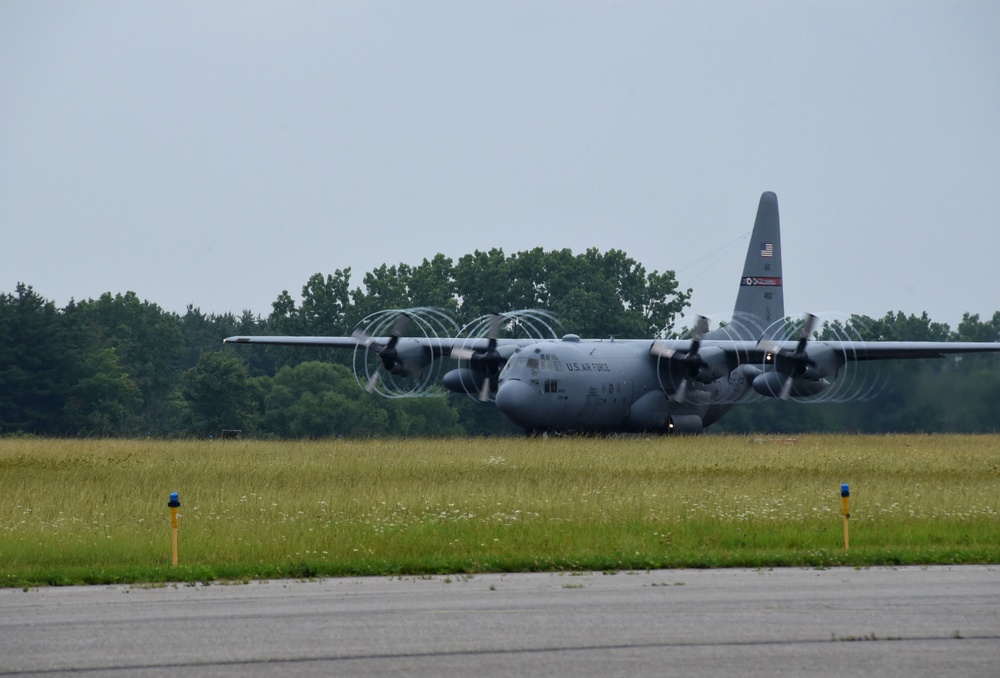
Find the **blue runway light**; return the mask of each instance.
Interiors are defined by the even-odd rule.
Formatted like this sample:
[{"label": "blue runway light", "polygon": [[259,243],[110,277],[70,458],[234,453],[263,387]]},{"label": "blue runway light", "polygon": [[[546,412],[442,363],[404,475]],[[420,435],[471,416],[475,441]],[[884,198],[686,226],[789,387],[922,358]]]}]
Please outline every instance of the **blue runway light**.
[{"label": "blue runway light", "polygon": [[178,492],[172,492],[170,495],[170,500],[168,504],[170,511],[170,516],[172,532],[172,563],[175,567],[178,562],[178,514],[180,505]]},{"label": "blue runway light", "polygon": [[849,547],[849,527],[848,527],[850,515],[849,509],[850,497],[849,484],[844,482],[841,486],[841,497],[843,518],[844,536],[844,547],[846,551]]}]

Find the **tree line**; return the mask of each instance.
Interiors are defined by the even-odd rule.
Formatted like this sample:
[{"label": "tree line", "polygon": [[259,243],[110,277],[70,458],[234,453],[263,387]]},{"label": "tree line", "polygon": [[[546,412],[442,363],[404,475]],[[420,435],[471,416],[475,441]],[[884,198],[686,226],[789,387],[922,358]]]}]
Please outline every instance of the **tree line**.
[{"label": "tree line", "polygon": [[[692,290],[679,290],[673,271],[649,271],[621,251],[534,250],[507,255],[500,248],[466,255],[455,261],[441,254],[418,265],[382,266],[365,274],[360,285],[352,285],[350,268],[308,278],[297,301],[287,290],[277,296],[268,315],[206,314],[192,304],[184,314],[171,313],[129,291],[57,306],[23,282],[13,292],[0,294],[0,435],[206,437],[234,428],[258,437],[311,438],[338,436],[451,436],[519,433],[494,408],[451,393],[440,397],[387,399],[359,390],[352,368],[353,352],[289,347],[223,346],[226,336],[259,334],[348,335],[360,321],[384,309],[419,307],[440,308],[462,325],[486,314],[529,308],[546,309],[559,319],[561,332],[598,337],[670,337],[682,323]],[[884,384],[876,400],[821,406],[766,402],[736,407],[713,431],[992,431],[1000,429],[998,359],[990,355],[945,360],[883,364]],[[1000,311],[987,321],[967,313],[955,331],[929,318],[890,312],[880,319],[855,316],[851,322],[868,329],[866,339],[996,341],[1000,335]]]}]

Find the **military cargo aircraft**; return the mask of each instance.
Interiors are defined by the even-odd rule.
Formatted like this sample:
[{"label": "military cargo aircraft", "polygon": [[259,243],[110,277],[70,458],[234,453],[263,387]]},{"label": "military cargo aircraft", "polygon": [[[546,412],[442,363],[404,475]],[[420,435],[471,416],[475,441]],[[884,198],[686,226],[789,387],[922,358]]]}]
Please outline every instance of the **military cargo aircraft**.
[{"label": "military cargo aircraft", "polygon": [[[443,376],[442,385],[450,391],[469,394],[494,403],[502,414],[529,433],[554,432],[620,432],[697,433],[718,420],[735,404],[753,395],[783,399],[822,399],[851,366],[879,360],[943,357],[947,354],[1000,352],[1000,343],[942,342],[877,342],[849,339],[833,341],[817,340],[818,317],[810,315],[796,322],[785,318],[778,206],[776,194],[767,191],[761,196],[740,282],[733,317],[728,323],[709,332],[708,321],[700,316],[686,339],[586,339],[573,334],[548,338],[500,338],[500,324],[518,320],[515,314],[503,314],[478,323],[479,336],[440,336],[425,331],[423,337],[404,337],[412,313],[397,311],[388,336],[372,336],[359,330],[349,337],[240,336],[224,339],[226,343],[282,345],[354,349],[357,381],[369,391],[381,390],[382,379],[422,377],[428,367],[448,358],[458,363]],[[426,377],[412,390],[382,391],[384,395],[414,395],[426,391]],[[358,354],[378,356],[375,369],[358,368]]]}]

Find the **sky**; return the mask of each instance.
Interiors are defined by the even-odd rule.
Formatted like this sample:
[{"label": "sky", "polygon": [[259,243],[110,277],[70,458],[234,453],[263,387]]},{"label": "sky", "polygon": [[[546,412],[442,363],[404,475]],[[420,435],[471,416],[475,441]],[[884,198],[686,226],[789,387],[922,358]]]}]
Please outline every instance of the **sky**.
[{"label": "sky", "polygon": [[507,255],[534,248],[621,250],[651,271],[675,270],[681,289],[693,288],[691,312],[717,317],[731,313],[760,193],[774,190],[779,200],[786,313],[885,315],[889,311],[928,315],[955,328],[965,311],[989,319],[1000,306],[1000,2],[790,2],[395,1],[349,2],[0,0],[0,292],[12,293],[20,281],[57,305],[127,291],[180,315],[190,304],[206,313],[267,314],[283,289],[297,299],[310,275],[351,268],[352,288],[376,267],[501,248]]}]

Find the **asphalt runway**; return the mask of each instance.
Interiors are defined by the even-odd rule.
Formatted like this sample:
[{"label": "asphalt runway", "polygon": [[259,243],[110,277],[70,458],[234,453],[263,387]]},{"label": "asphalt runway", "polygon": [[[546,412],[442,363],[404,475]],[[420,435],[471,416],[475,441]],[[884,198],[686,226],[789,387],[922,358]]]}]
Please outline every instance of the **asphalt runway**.
[{"label": "asphalt runway", "polygon": [[558,573],[390,578],[355,578],[150,587],[108,586],[0,590],[0,676],[291,676],[365,675],[370,676],[691,676],[1000,676],[1000,566],[918,568],[733,570],[676,570],[580,574]]}]

